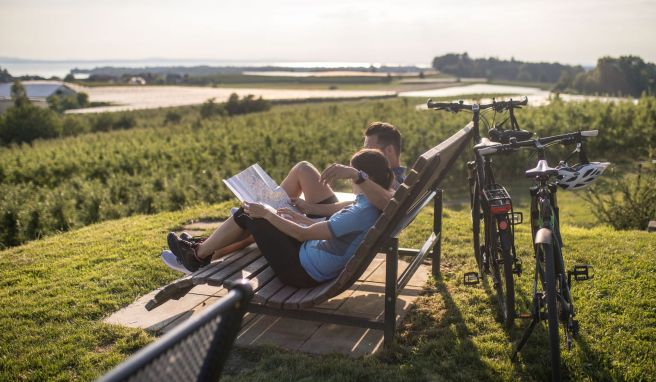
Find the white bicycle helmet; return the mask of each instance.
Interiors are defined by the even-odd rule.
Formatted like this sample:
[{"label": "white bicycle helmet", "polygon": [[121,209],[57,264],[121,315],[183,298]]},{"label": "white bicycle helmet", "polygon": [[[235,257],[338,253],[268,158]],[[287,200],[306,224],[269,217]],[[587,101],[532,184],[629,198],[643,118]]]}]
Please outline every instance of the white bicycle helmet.
[{"label": "white bicycle helmet", "polygon": [[565,189],[573,190],[585,187],[592,183],[597,177],[603,173],[605,169],[609,166],[610,162],[592,162],[590,163],[579,164],[574,166],[568,166],[567,164],[563,163],[557,167],[558,171],[557,181],[558,185]]}]

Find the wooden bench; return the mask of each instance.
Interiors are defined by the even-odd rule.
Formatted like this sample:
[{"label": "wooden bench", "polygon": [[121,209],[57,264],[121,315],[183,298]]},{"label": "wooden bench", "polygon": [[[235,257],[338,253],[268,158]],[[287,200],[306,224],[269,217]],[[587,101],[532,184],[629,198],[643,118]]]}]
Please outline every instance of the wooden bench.
[{"label": "wooden bench", "polygon": [[[422,154],[410,169],[404,182],[399,188],[373,227],[368,231],[363,241],[338,277],[312,288],[296,288],[283,284],[275,275],[272,269],[254,244],[228,255],[193,273],[166,286],[145,306],[149,311],[171,299],[178,299],[197,285],[228,286],[241,277],[249,280],[255,292],[253,299],[247,308],[249,312],[323,322],[349,325],[384,330],[384,342],[387,346],[393,338],[396,318],[395,303],[399,294],[427,256],[432,257],[432,272],[435,277],[439,277],[442,206],[442,191],[438,186],[469,141],[472,129],[469,124],[445,141]],[[385,313],[382,321],[318,311],[311,308],[341,293],[354,284],[379,252],[386,253],[385,304]],[[433,232],[420,249],[403,249],[398,247],[398,235],[432,199],[434,203],[434,213]],[[403,273],[398,276],[398,264],[399,254],[414,257]]]},{"label": "wooden bench", "polygon": [[247,280],[238,280],[228,294],[193,320],[188,321],[140,351],[102,377],[98,382],[141,381],[169,381],[173,382],[184,381],[218,381],[223,367],[236,337],[241,327],[243,317],[246,312],[246,308],[253,295],[253,289]]}]

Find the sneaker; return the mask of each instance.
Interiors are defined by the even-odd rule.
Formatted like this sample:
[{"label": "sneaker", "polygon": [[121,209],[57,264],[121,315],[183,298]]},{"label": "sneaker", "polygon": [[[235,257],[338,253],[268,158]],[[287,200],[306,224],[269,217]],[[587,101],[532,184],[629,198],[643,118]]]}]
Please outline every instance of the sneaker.
[{"label": "sneaker", "polygon": [[173,270],[187,274],[193,273],[187,269],[173,253],[169,250],[163,250],[161,256],[162,260],[167,266]]},{"label": "sneaker", "polygon": [[174,233],[172,232],[167,235],[167,241],[170,249],[182,265],[189,271],[194,272],[200,268],[210,263],[211,259],[209,256],[207,259],[198,259],[196,255],[196,248],[198,244],[189,242],[181,239]]},{"label": "sneaker", "polygon": [[200,237],[194,237],[188,233],[186,232],[181,232],[179,236],[180,239],[187,241],[191,243],[197,243],[199,244],[206,240],[206,238]]}]

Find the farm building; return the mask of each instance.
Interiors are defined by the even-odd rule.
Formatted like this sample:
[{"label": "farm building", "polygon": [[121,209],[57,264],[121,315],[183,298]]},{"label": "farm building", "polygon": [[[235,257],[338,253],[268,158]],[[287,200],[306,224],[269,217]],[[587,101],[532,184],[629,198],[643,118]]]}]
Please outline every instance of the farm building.
[{"label": "farm building", "polygon": [[[61,96],[75,95],[76,91],[59,81],[24,81],[22,83],[26,91],[26,93],[30,101],[37,106],[46,108],[48,107],[47,98],[53,95],[63,95]],[[13,102],[11,98],[11,88],[14,83],[0,83],[0,113],[2,113],[8,108],[12,106]]]}]

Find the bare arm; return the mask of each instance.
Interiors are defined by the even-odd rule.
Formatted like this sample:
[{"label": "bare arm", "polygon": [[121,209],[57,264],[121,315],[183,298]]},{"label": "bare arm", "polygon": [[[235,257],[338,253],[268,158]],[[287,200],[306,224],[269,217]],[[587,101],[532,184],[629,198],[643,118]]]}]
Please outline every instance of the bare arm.
[{"label": "bare arm", "polygon": [[244,210],[251,218],[263,218],[270,222],[273,226],[282,232],[300,241],[314,240],[331,239],[333,236],[328,226],[328,221],[316,223],[306,227],[300,225],[277,214],[276,210],[270,207],[257,203],[251,203],[243,202]]},{"label": "bare arm", "polygon": [[296,207],[306,214],[316,215],[321,216],[330,216],[342,209],[352,204],[352,201],[344,201],[335,203],[327,204],[320,204],[308,203],[299,198],[299,199],[294,200]]},{"label": "bare arm", "polygon": [[375,206],[380,211],[384,210],[387,205],[394,195],[395,191],[391,189],[386,189],[368,179],[363,182],[359,184],[361,189],[371,204]]},{"label": "bare arm", "polygon": [[[393,189],[386,189],[369,179],[367,179],[358,185],[369,201],[372,204],[378,209],[382,211],[386,206],[393,196],[395,192]],[[356,180],[358,177],[358,170],[352,167],[338,164],[333,164],[326,169],[321,175],[321,181],[328,184],[337,179],[347,179]]]}]

